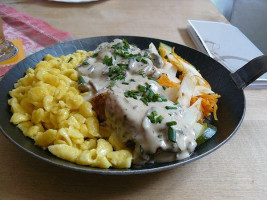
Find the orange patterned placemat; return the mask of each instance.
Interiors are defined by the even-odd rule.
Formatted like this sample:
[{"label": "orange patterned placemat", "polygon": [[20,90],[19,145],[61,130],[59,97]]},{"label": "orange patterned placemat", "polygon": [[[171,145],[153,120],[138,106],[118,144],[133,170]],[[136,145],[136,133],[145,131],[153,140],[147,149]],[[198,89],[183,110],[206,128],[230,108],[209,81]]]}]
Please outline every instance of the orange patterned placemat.
[{"label": "orange patterned placemat", "polygon": [[17,47],[18,51],[16,55],[10,59],[2,62],[0,62],[0,67],[2,66],[13,65],[17,63],[25,58],[25,54],[23,46],[23,41],[20,39],[12,39],[14,40],[9,40]]},{"label": "orange patterned placemat", "polygon": [[[49,25],[49,24],[42,20],[34,18],[28,14],[19,12],[11,7],[4,4],[0,4],[0,16],[3,22],[3,28],[5,37],[9,40],[18,39],[22,40],[23,48],[26,56],[27,56],[46,47],[57,43],[74,39],[70,33],[63,31],[57,29]],[[0,76],[2,76],[10,69],[14,66],[14,63],[9,63],[11,64],[0,65]]]}]

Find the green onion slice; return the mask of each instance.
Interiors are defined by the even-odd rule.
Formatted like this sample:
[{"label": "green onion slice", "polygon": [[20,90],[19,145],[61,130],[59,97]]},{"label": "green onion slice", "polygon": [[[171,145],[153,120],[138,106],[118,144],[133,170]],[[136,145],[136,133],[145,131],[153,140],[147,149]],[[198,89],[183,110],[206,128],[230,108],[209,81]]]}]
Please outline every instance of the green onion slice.
[{"label": "green onion slice", "polygon": [[174,143],[176,143],[176,131],[171,127],[169,127],[168,130],[168,139]]}]

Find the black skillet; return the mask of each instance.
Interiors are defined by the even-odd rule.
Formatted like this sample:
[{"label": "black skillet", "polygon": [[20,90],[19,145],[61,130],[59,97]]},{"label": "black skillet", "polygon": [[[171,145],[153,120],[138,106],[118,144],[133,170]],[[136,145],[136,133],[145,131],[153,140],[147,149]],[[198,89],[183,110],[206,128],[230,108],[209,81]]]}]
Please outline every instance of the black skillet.
[{"label": "black skillet", "polygon": [[[9,140],[22,149],[34,156],[40,159],[59,166],[71,169],[90,173],[123,175],[130,174],[137,174],[155,172],[173,168],[178,166],[195,160],[207,155],[221,146],[232,137],[239,127],[243,119],[245,112],[245,100],[244,93],[242,89],[252,82],[262,74],[267,71],[267,56],[262,56],[253,60],[236,72],[232,74],[224,67],[219,63],[211,58],[197,51],[185,46],[162,40],[142,37],[124,36],[108,36],[106,37],[99,37],[82,39],[59,44],[49,47],[30,56],[19,63],[6,74],[0,83],[0,130]],[[195,152],[189,158],[184,160],[166,163],[161,163],[149,164],[139,168],[123,169],[101,169],[77,165],[57,158],[46,151],[34,145],[33,140],[26,138],[18,128],[9,122],[11,115],[10,108],[7,102],[9,98],[8,92],[12,89],[17,80],[25,75],[26,68],[34,68],[37,63],[42,60],[46,54],[50,54],[56,56],[66,55],[74,52],[77,50],[94,50],[101,42],[109,42],[116,38],[126,38],[130,43],[135,44],[140,48],[145,50],[152,41],[157,46],[162,42],[174,47],[177,54],[192,64],[200,71],[202,75],[210,84],[215,92],[221,95],[218,104],[218,121],[214,121],[214,125],[218,127],[218,131],[213,138],[196,148]]]}]

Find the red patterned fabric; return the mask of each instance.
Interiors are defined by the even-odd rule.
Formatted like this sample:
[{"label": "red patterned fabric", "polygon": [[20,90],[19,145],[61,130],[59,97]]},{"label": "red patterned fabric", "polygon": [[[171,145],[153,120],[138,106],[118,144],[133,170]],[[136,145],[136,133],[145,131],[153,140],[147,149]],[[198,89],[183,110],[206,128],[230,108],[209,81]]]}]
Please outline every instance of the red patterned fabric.
[{"label": "red patterned fabric", "polygon": [[[49,24],[42,20],[34,18],[27,14],[19,12],[11,7],[4,4],[0,4],[0,17],[2,17],[4,34],[7,40],[14,39],[23,39],[23,45],[26,56],[27,56],[48,46],[64,41],[72,40],[73,36],[70,33],[59,30],[49,25]],[[15,65],[6,65],[4,66],[0,66],[0,76],[4,75],[4,74]]]}]

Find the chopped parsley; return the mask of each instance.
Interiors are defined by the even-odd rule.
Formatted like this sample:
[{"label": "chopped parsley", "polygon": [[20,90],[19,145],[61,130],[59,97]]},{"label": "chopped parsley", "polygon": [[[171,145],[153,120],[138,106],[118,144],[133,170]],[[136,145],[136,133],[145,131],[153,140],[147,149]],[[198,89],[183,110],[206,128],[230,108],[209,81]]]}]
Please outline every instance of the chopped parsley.
[{"label": "chopped parsley", "polygon": [[160,138],[164,137],[161,135],[156,136],[159,138]]},{"label": "chopped parsley", "polygon": [[130,82],[135,82],[135,79],[130,79]]},{"label": "chopped parsley", "polygon": [[84,65],[88,65],[90,64],[86,61],[85,61],[81,64]]},{"label": "chopped parsley", "polygon": [[113,58],[106,55],[105,56],[103,60],[103,64],[107,65],[108,66],[112,66],[113,62]]},{"label": "chopped parsley", "polygon": [[166,90],[166,86],[164,85],[162,86],[163,90]]}]

